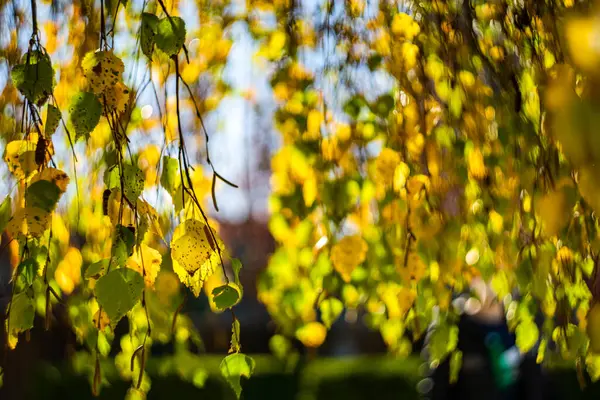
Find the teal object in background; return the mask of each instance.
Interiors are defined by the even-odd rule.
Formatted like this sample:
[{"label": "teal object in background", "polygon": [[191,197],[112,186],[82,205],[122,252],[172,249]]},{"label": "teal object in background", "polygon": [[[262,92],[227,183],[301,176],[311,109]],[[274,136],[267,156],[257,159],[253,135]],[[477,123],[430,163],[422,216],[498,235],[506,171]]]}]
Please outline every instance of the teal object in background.
[{"label": "teal object in background", "polygon": [[508,388],[516,383],[518,376],[518,370],[520,362],[520,354],[518,349],[514,346],[508,349],[506,349],[502,342],[502,339],[498,333],[493,332],[487,335],[485,343],[489,351],[494,376],[497,386],[501,389]]}]

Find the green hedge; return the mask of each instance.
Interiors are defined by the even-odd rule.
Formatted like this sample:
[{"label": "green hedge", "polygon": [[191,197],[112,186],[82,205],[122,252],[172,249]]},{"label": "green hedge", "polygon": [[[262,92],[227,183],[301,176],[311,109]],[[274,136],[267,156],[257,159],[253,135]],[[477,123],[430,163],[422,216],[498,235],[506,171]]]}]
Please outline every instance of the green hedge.
[{"label": "green hedge", "polygon": [[[376,393],[378,400],[419,399],[415,384],[421,379],[418,370],[422,360],[415,358],[400,360],[384,356],[371,356],[328,358],[318,358],[305,364],[300,363],[291,371],[273,357],[265,355],[254,355],[257,364],[255,374],[252,379],[245,381],[243,400],[358,400],[369,399]],[[202,358],[203,367],[208,370],[209,376],[203,388],[199,388],[188,382],[183,382],[175,376],[153,376],[158,366],[149,366],[152,378],[152,389],[147,399],[183,400],[189,399],[234,400],[233,393],[220,377],[218,367],[222,356],[208,355]],[[68,367],[60,368],[46,364],[37,368],[28,389],[27,399],[33,400],[42,399],[75,399],[80,400],[93,399],[87,379],[76,375]],[[581,392],[574,370],[561,369],[550,372],[555,400],[569,399],[600,399],[600,385],[590,385]],[[99,399],[122,399],[129,385],[117,378],[116,371],[106,371],[112,386],[103,388]]]}]

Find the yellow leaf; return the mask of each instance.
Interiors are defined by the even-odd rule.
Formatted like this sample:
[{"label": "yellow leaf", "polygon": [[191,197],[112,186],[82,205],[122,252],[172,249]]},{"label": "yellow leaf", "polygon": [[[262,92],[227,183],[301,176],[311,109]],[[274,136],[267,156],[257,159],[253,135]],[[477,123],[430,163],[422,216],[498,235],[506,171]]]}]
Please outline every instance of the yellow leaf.
[{"label": "yellow leaf", "polygon": [[597,17],[580,18],[573,19],[567,23],[565,32],[571,57],[577,66],[586,72],[597,74],[600,63],[600,25]]},{"label": "yellow leaf", "polygon": [[126,85],[121,82],[118,82],[112,87],[107,88],[99,97],[104,115],[109,115],[113,113],[121,114],[121,113],[125,112],[128,106],[130,97],[130,89]]},{"label": "yellow leaf", "polygon": [[279,54],[285,45],[287,36],[284,32],[280,31],[275,31],[272,35],[269,42],[269,52],[272,58],[276,58]]},{"label": "yellow leaf", "polygon": [[311,138],[318,138],[320,135],[320,131],[321,125],[324,121],[323,114],[317,110],[312,109],[309,113],[307,119],[307,126],[308,136]]},{"label": "yellow leaf", "polygon": [[70,179],[66,173],[58,169],[54,168],[45,168],[40,172],[33,176],[30,182],[30,185],[40,180],[46,180],[53,183],[60,189],[62,193],[66,192]]},{"label": "yellow leaf", "polygon": [[161,228],[157,211],[149,203],[142,199],[138,199],[136,208],[137,208],[138,217],[147,219],[149,223],[149,232],[157,235],[164,240],[164,235]]},{"label": "yellow leaf", "polygon": [[171,243],[171,254],[173,262],[173,269],[179,277],[182,283],[189,287],[197,297],[202,287],[204,280],[209,276],[213,274],[220,262],[220,255],[217,249],[217,243],[222,253],[224,247],[222,242],[217,238],[216,244],[209,232],[209,227],[199,220],[191,219],[182,223],[175,229]]},{"label": "yellow leaf", "polygon": [[27,207],[18,209],[8,223],[6,228],[8,232],[13,238],[17,238],[21,236],[41,237],[48,228],[50,223],[51,213],[36,207]]},{"label": "yellow leaf", "polygon": [[111,51],[98,51],[94,52],[88,52],[83,59],[81,64],[83,69],[84,74],[92,91],[97,95],[101,94],[107,90],[109,91],[113,89],[117,83],[122,81],[122,74],[124,70],[124,63]]},{"label": "yellow leaf", "polygon": [[544,224],[544,228],[548,235],[553,236],[558,234],[568,223],[570,216],[570,212],[564,192],[560,191],[551,191],[543,196],[536,205],[537,210]]},{"label": "yellow leaf", "polygon": [[37,169],[37,165],[35,162],[35,151],[37,143],[37,140],[17,140],[7,143],[4,154],[4,159],[11,173],[18,179],[22,179],[27,177]]},{"label": "yellow leaf", "polygon": [[[126,200],[122,198],[120,190],[117,189],[113,189],[109,197],[108,204],[108,215],[111,221],[115,226],[119,224],[126,226],[131,225],[135,225],[135,221],[134,214]],[[122,205],[122,212],[121,217],[119,220],[120,211]]]},{"label": "yellow leaf", "polygon": [[160,252],[144,243],[143,243],[137,247],[132,255],[128,260],[127,265],[130,268],[135,270],[141,274],[144,278],[147,287],[153,287],[161,265],[162,259]]},{"label": "yellow leaf", "polygon": [[469,175],[476,179],[484,179],[487,175],[487,170],[485,166],[484,160],[484,156],[479,148],[475,148],[468,154],[467,159]]},{"label": "yellow leaf", "polygon": [[179,292],[179,281],[176,274],[172,272],[168,271],[161,271],[158,275],[155,282],[155,290],[159,299],[161,303],[166,304],[170,304],[173,296]]},{"label": "yellow leaf", "polygon": [[489,222],[493,232],[497,234],[501,234],[503,229],[503,223],[504,223],[502,215],[497,212],[498,211],[493,210],[489,212]]},{"label": "yellow leaf", "polygon": [[405,13],[399,13],[394,16],[392,21],[391,28],[392,32],[396,35],[404,37],[407,39],[412,40],[415,36],[419,34],[420,28],[418,24],[412,18],[412,17]]},{"label": "yellow leaf", "polygon": [[325,340],[327,333],[327,329],[322,323],[318,322],[310,322],[300,328],[296,332],[296,338],[303,343],[304,346],[314,348],[321,346]]},{"label": "yellow leaf", "polygon": [[396,168],[394,172],[393,183],[393,187],[396,192],[398,192],[405,187],[408,178],[410,174],[410,170],[407,164],[402,161]]},{"label": "yellow leaf", "polygon": [[103,310],[99,308],[95,313],[93,317],[93,326],[98,327],[100,331],[102,331],[110,324],[110,320],[107,313]]},{"label": "yellow leaf", "polygon": [[[394,178],[395,172],[401,161],[400,154],[393,150],[388,148],[384,148],[379,155],[375,161],[375,173],[374,180],[378,183],[385,185],[390,185],[394,182]],[[406,172],[404,168],[402,172]]]},{"label": "yellow leaf", "polygon": [[313,176],[305,181],[303,187],[302,185],[302,190],[305,204],[307,207],[311,207],[315,200],[317,196],[317,183],[316,179],[313,173]]},{"label": "yellow leaf", "polygon": [[333,246],[331,254],[331,259],[336,270],[345,282],[350,282],[352,272],[366,259],[366,255],[368,248],[367,244],[360,235],[354,235],[352,236],[346,236]]}]

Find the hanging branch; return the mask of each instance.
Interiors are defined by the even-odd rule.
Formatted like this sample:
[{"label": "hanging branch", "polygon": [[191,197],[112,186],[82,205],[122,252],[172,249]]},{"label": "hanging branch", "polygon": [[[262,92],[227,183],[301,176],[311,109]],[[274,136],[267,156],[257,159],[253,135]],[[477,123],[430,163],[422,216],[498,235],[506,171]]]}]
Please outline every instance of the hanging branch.
[{"label": "hanging branch", "polygon": [[106,49],[108,46],[106,38],[105,16],[104,13],[104,0],[100,0],[101,7],[100,12],[100,32],[99,47],[102,49]]},{"label": "hanging branch", "polygon": [[33,27],[32,38],[37,37],[38,33],[37,14],[37,7],[36,0],[31,0],[31,4],[32,22],[32,29]]},{"label": "hanging branch", "polygon": [[184,172],[189,188],[186,188],[184,184],[181,189],[188,194],[200,211],[203,218],[210,233],[210,237],[214,244],[219,257],[224,276],[227,284],[229,284],[229,279],[226,273],[224,263],[221,254],[221,249],[213,231],[210,227],[208,219],[197,198],[189,172],[189,163],[185,147],[183,131],[181,124],[180,102],[179,93],[179,82],[180,78],[179,67],[177,56],[172,56],[175,63],[176,81],[176,109],[178,126],[178,130],[180,142],[179,146],[180,156],[180,160],[183,164],[183,167],[181,176],[182,180]]},{"label": "hanging branch", "polygon": [[217,178],[231,187],[238,188],[238,186],[225,178],[218,173],[215,168],[210,158],[209,147],[208,145],[209,141],[209,136],[196,100],[191,88],[179,74],[177,74],[177,80],[181,79],[188,92],[194,106],[196,114],[199,120],[205,137],[206,145],[206,158],[207,164],[211,167],[213,174],[212,184],[211,189],[212,198],[215,209],[219,211],[218,205],[216,199],[216,180]]},{"label": "hanging branch", "polygon": [[[177,55],[172,57],[175,63],[176,81],[176,108],[180,146],[179,152],[180,156],[180,163],[183,162],[184,169],[182,170],[185,174],[189,187],[189,189],[184,186],[182,180],[182,193],[187,192],[190,197],[198,208],[206,224],[207,229],[210,234],[209,239],[214,247],[219,257],[221,267],[226,284],[229,285],[230,281],[227,275],[221,253],[221,249],[219,245],[213,229],[210,227],[208,219],[197,198],[189,172],[189,162],[187,158],[184,141],[183,132],[181,124],[179,89],[179,80],[183,82],[192,97],[195,108],[203,127],[206,139],[208,143],[208,134],[203,122],[198,108],[190,88],[182,78],[179,72],[179,65]],[[208,145],[207,147],[207,160],[213,170],[212,195],[216,210],[218,210],[215,193],[215,176],[236,188],[238,186],[226,180],[216,173],[208,155]],[[235,325],[238,320],[233,308],[230,308],[232,319],[232,328],[234,336],[239,338],[239,333]],[[175,318],[173,322],[173,328],[175,323]],[[181,177],[183,181],[183,173]]]}]

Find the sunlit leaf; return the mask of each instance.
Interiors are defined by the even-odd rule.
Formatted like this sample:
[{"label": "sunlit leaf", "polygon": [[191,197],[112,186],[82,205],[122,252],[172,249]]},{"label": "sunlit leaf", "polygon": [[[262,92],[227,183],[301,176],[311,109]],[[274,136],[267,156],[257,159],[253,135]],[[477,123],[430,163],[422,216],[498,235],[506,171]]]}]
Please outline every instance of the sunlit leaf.
[{"label": "sunlit leaf", "polygon": [[594,354],[600,354],[600,303],[595,303],[589,310],[586,319],[587,323],[586,326],[586,331],[588,336],[590,340],[590,349]]},{"label": "sunlit leaf", "polygon": [[216,305],[219,309],[226,309],[232,307],[240,301],[241,297],[239,292],[232,284],[227,284],[213,289],[212,294],[214,297],[214,301]]},{"label": "sunlit leaf", "polygon": [[184,20],[175,16],[165,17],[160,20],[157,27],[157,32],[155,38],[156,46],[165,53],[170,56],[178,54],[184,44],[186,33],[186,29]]},{"label": "sunlit leaf", "polygon": [[89,265],[85,271],[84,276],[87,279],[93,278],[94,279],[98,279],[104,274],[108,267],[110,263],[110,259],[103,259]]},{"label": "sunlit leaf", "polygon": [[21,262],[18,266],[15,275],[15,283],[17,292],[22,292],[33,284],[34,280],[37,275],[39,265],[38,264],[35,259],[30,258]]},{"label": "sunlit leaf", "polygon": [[147,13],[143,13],[141,19],[141,31],[140,44],[143,54],[147,56],[145,57],[152,58],[155,41],[155,36],[157,32],[158,28],[159,20],[157,16],[153,14]]},{"label": "sunlit leaf", "polygon": [[162,261],[162,256],[159,251],[149,246],[145,243],[142,243],[135,247],[133,254],[127,261],[127,266],[135,270],[143,275],[147,286],[152,287],[159,272]]},{"label": "sunlit leaf", "polygon": [[288,354],[292,348],[292,344],[289,339],[282,335],[277,334],[272,336],[269,341],[269,348],[272,353],[279,359],[284,359]]},{"label": "sunlit leaf", "polygon": [[[217,249],[217,245],[209,233],[209,227],[202,222],[197,220],[192,219],[184,222],[176,228],[171,241],[171,254],[173,261],[173,269],[177,274],[182,282],[192,290],[196,296],[199,294],[203,281],[209,276],[213,274],[220,262],[220,256]],[[223,245],[217,237],[217,243],[219,243],[219,248],[223,250]]]},{"label": "sunlit leaf", "polygon": [[122,225],[117,225],[114,237],[112,249],[112,255],[115,263],[120,266],[125,266],[128,259],[132,254],[135,243],[135,236],[130,227],[126,227]]},{"label": "sunlit leaf", "polygon": [[76,141],[80,138],[88,138],[90,133],[92,132],[99,122],[102,111],[102,105],[94,93],[88,92],[81,92],[73,98],[70,108],[70,119],[75,129],[76,137]]},{"label": "sunlit leaf", "polygon": [[4,231],[4,230],[12,216],[12,204],[11,197],[9,196],[8,195],[0,205],[0,231]]},{"label": "sunlit leaf", "polygon": [[230,346],[229,353],[239,353],[241,350],[240,334],[241,330],[240,324],[238,319],[234,317],[234,321],[232,323],[232,328],[231,341]]},{"label": "sunlit leaf", "polygon": [[319,306],[319,309],[321,313],[321,318],[324,324],[328,328],[330,328],[332,324],[336,321],[342,312],[344,308],[343,303],[338,299],[331,296],[329,299],[323,300]]},{"label": "sunlit leaf", "polygon": [[36,174],[31,178],[30,185],[31,187],[35,183],[43,180],[51,183],[55,185],[59,189],[61,194],[66,192],[70,179],[66,173],[58,169],[54,168],[45,168]]},{"label": "sunlit leaf", "polygon": [[434,328],[428,343],[427,346],[431,362],[432,361],[442,362],[448,355],[451,352],[455,349],[458,341],[458,329],[455,325],[450,326],[445,323]]},{"label": "sunlit leaf", "polygon": [[46,121],[44,129],[44,133],[47,138],[54,134],[57,128],[62,117],[60,110],[56,107],[48,103]]},{"label": "sunlit leaf", "polygon": [[122,76],[124,69],[124,63],[111,51],[98,51],[94,52],[88,52],[82,61],[82,66],[84,74],[89,84],[91,91],[95,94],[101,97],[115,89],[116,85],[122,81]]},{"label": "sunlit leaf", "polygon": [[28,177],[37,169],[37,165],[35,161],[35,152],[37,141],[27,140],[16,140],[7,143],[4,153],[4,159],[11,173],[18,179],[22,179]]},{"label": "sunlit leaf", "polygon": [[52,182],[45,180],[39,180],[27,187],[25,195],[25,200],[28,207],[35,207],[49,212],[53,211],[60,197],[61,191],[57,185]]},{"label": "sunlit leaf", "polygon": [[126,85],[121,82],[117,82],[114,86],[102,93],[99,98],[102,108],[103,115],[108,116],[114,113],[119,115],[125,112],[129,104],[130,96],[130,89]]},{"label": "sunlit leaf", "polygon": [[32,328],[35,314],[33,299],[28,296],[26,292],[21,292],[13,296],[12,300],[8,305],[7,310],[10,310],[10,317],[5,322],[9,337],[8,343],[11,348],[15,348],[18,340],[18,334]]},{"label": "sunlit leaf", "polygon": [[251,357],[241,353],[234,353],[236,354],[231,354],[224,358],[220,365],[221,374],[228,382],[234,391],[238,399],[240,398],[242,389],[241,384],[241,377],[250,378],[254,372],[255,362]]},{"label": "sunlit leaf", "polygon": [[368,247],[365,241],[358,235],[348,236],[343,238],[337,243],[333,247],[331,254],[331,259],[335,268],[344,280],[346,282],[350,281],[352,272],[365,260]]},{"label": "sunlit leaf", "polygon": [[31,236],[37,238],[43,235],[44,233],[49,227],[51,215],[48,211],[35,207],[31,207],[19,208],[9,221],[6,228],[9,234],[14,238]]},{"label": "sunlit leaf", "polygon": [[458,351],[454,351],[450,357],[450,383],[455,384],[458,380],[459,376],[462,365],[463,355],[462,351],[456,350]]},{"label": "sunlit leaf", "polygon": [[143,191],[144,189],[144,175],[140,168],[135,165],[127,164],[123,164],[123,176],[124,190],[125,196],[132,204],[136,204],[137,200]]},{"label": "sunlit leaf", "polygon": [[296,332],[296,337],[304,346],[313,348],[320,347],[323,343],[327,335],[327,331],[326,327],[322,324],[318,322],[310,322],[300,327]]},{"label": "sunlit leaf", "polygon": [[179,167],[179,163],[177,159],[166,156],[164,155],[162,165],[162,172],[160,180],[161,184],[173,198],[177,188],[180,184]]},{"label": "sunlit leaf", "polygon": [[11,72],[11,76],[13,83],[25,97],[29,101],[40,106],[45,102],[52,92],[54,84],[54,71],[49,56],[39,51],[33,51],[24,55],[20,65],[15,66]]},{"label": "sunlit leaf", "polygon": [[140,299],[144,285],[143,277],[137,272],[128,268],[119,268],[111,271],[98,280],[95,287],[95,295],[99,303],[107,314],[112,324],[115,325],[125,314],[131,310]]},{"label": "sunlit leaf", "polygon": [[101,332],[102,331],[106,328],[105,327],[109,326],[110,322],[108,315],[104,309],[98,309],[95,313],[93,317],[92,322],[96,328],[97,326]]},{"label": "sunlit leaf", "polygon": [[528,352],[537,342],[539,338],[539,330],[537,326],[533,320],[525,320],[518,325],[516,329],[516,344],[519,349],[522,353]]}]

